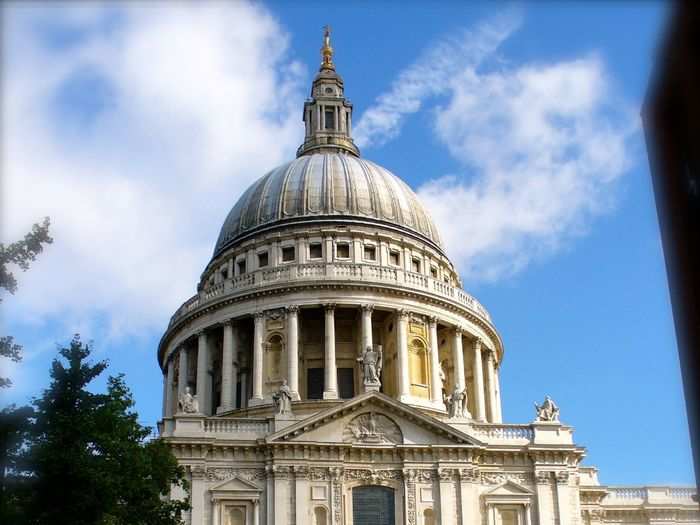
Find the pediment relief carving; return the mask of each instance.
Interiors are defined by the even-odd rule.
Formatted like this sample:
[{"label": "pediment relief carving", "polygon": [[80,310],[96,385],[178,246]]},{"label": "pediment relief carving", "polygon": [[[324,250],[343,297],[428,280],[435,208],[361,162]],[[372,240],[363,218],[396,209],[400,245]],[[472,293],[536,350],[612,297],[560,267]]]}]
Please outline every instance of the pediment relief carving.
[{"label": "pediment relief carving", "polygon": [[527,488],[511,480],[508,480],[483,494],[486,499],[490,497],[519,497],[528,498],[533,495],[533,492]]},{"label": "pediment relief carving", "polygon": [[353,418],[345,427],[343,433],[343,442],[349,442],[371,444],[385,444],[389,443],[398,444],[403,444],[403,435],[398,425],[387,416],[370,411],[359,415]]},{"label": "pediment relief carving", "polygon": [[259,493],[262,489],[250,481],[238,477],[234,477],[224,481],[210,488],[211,491],[219,493],[224,492],[250,492]]},{"label": "pediment relief carving", "polygon": [[[483,446],[478,440],[412,407],[403,404],[379,392],[368,392],[296,423],[276,433],[267,436],[266,441],[272,443],[299,441],[350,443],[386,445],[391,444],[453,444]],[[373,423],[369,413],[375,413]]]}]

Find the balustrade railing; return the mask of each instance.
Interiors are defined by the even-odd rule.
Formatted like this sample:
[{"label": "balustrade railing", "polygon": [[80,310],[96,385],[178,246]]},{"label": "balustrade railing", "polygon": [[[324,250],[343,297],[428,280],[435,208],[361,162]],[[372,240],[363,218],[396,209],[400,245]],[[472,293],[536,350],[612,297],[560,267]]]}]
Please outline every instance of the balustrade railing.
[{"label": "balustrade railing", "polygon": [[171,325],[184,315],[207,303],[230,293],[234,294],[278,282],[292,281],[297,279],[314,280],[339,279],[388,283],[434,294],[455,301],[488,320],[490,316],[487,311],[475,298],[459,288],[425,275],[400,269],[367,264],[347,263],[326,263],[320,262],[261,269],[231,278],[210,287],[189,299],[179,308],[171,318]]},{"label": "balustrade railing", "polygon": [[203,429],[205,433],[266,433],[270,431],[268,420],[234,419],[217,418],[215,419],[206,419],[203,423]]},{"label": "balustrade railing", "polygon": [[690,502],[694,502],[694,497],[697,491],[694,487],[677,487],[651,486],[649,487],[608,487],[608,494],[605,500],[639,500],[643,502],[647,502],[663,500],[672,500],[676,501],[683,500]]},{"label": "balustrade railing", "polygon": [[473,424],[471,433],[478,438],[488,442],[493,441],[505,441],[524,440],[531,441],[534,437],[534,433],[532,427],[528,425],[506,424]]}]

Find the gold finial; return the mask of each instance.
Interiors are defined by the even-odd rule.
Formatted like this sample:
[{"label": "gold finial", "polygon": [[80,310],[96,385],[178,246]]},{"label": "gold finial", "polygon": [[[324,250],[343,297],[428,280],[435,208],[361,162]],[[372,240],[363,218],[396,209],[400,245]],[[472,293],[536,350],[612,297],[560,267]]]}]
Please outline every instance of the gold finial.
[{"label": "gold finial", "polygon": [[331,28],[327,24],[324,28],[324,39],[323,46],[321,49],[322,61],[321,66],[321,70],[326,69],[334,70],[335,68],[332,59],[333,53],[333,49],[330,44],[330,38]]}]

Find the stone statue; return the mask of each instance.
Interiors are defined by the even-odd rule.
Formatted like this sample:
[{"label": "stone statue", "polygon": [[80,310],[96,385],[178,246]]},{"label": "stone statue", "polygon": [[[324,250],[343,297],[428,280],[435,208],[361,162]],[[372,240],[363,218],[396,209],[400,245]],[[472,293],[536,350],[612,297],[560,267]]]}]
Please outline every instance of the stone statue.
[{"label": "stone statue", "polygon": [[451,395],[447,396],[446,401],[448,412],[448,418],[470,418],[471,416],[467,407],[467,388],[461,389],[457,386]]},{"label": "stone statue", "polygon": [[281,415],[286,415],[291,414],[292,393],[285,379],[277,392],[273,393],[272,397],[276,410],[276,414]]},{"label": "stone statue", "polygon": [[361,363],[362,367],[364,382],[365,385],[378,386],[380,385],[380,380],[383,358],[381,346],[377,345],[376,349],[370,345],[366,347],[361,357],[357,358],[357,361]]},{"label": "stone statue", "polygon": [[536,419],[537,421],[558,422],[559,420],[559,409],[552,399],[546,394],[543,404],[539,405],[535,402],[535,407],[537,415]]},{"label": "stone statue", "polygon": [[178,401],[178,412],[183,413],[198,413],[199,411],[198,402],[197,397],[192,395],[191,389],[188,385],[185,390],[181,395]]}]

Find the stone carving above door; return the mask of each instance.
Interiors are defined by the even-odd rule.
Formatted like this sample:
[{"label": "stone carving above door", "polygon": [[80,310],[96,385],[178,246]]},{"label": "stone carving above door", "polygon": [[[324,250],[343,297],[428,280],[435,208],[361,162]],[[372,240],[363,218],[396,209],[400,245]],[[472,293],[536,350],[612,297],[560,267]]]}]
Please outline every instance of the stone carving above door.
[{"label": "stone carving above door", "polygon": [[388,443],[399,444],[403,443],[403,437],[400,428],[389,418],[381,414],[374,412],[367,412],[357,416],[350,421],[345,428],[343,434],[343,441],[370,444],[383,444]]}]

